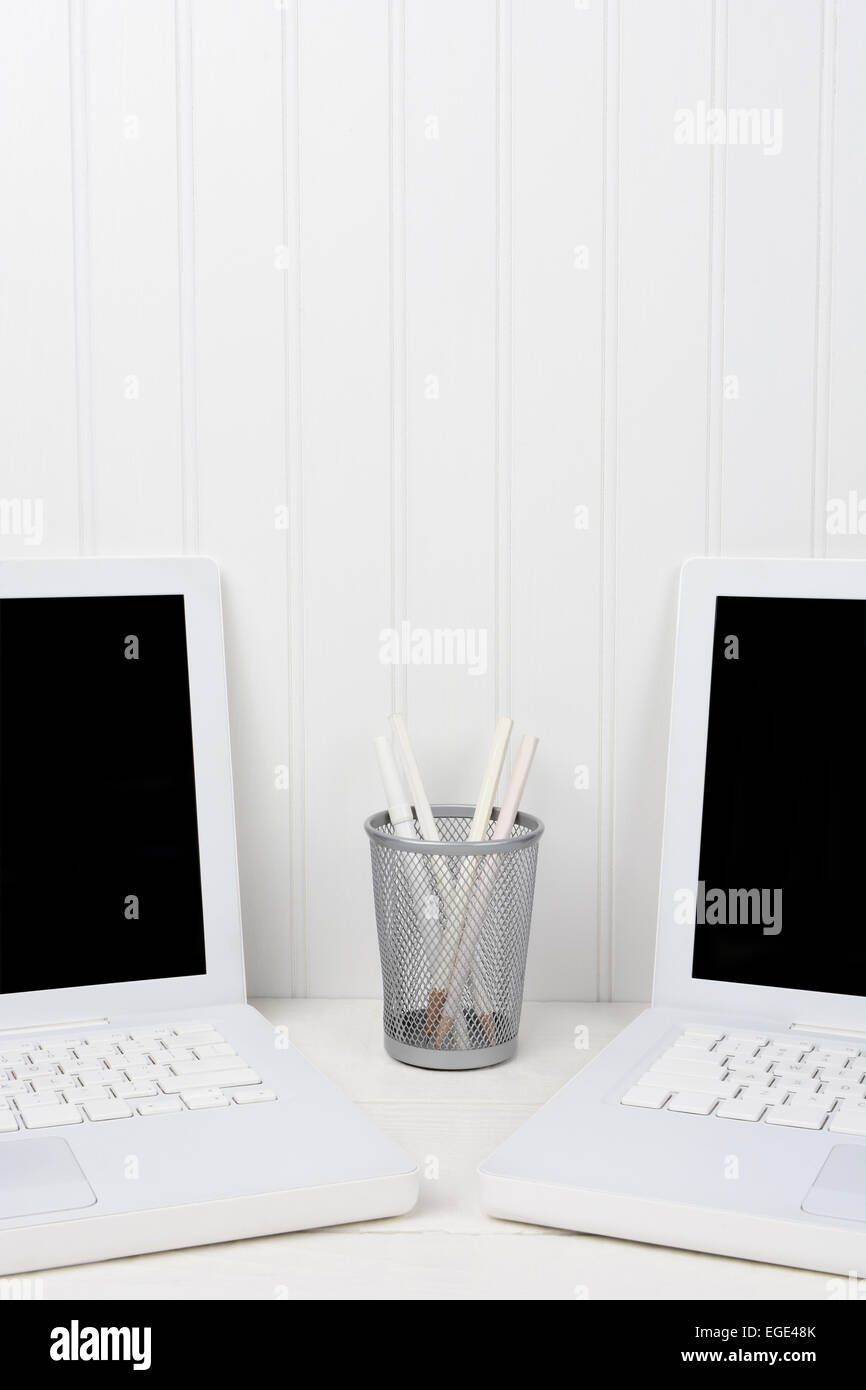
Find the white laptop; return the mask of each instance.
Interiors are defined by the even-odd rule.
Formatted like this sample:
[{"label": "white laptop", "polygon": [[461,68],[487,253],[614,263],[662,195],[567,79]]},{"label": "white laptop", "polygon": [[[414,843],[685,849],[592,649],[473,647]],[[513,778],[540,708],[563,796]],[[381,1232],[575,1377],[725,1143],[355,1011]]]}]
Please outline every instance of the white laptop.
[{"label": "white laptop", "polygon": [[480,1167],[485,1211],[499,1217],[838,1273],[866,1272],[866,562],[691,560],[682,573],[652,1006]]},{"label": "white laptop", "polygon": [[312,1068],[245,1000],[219,583],[216,567],[205,559],[11,561],[0,563],[0,1274],[392,1215],[415,1205],[417,1166]]}]

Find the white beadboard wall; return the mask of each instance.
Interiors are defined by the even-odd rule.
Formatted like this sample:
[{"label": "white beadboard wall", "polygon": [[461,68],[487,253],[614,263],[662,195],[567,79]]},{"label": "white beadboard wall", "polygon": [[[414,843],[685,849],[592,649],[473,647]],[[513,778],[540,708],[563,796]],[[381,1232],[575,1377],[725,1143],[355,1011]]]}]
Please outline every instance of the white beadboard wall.
[{"label": "white beadboard wall", "polygon": [[[866,556],[866,536],[827,534],[826,500],[866,495],[866,179],[866,4],[854,0],[266,0],[0,0],[0,488],[0,555],[210,553],[223,568],[248,979],[253,992],[366,996],[379,991],[367,848],[360,823],[381,799],[370,743],[391,708],[407,709],[433,799],[473,801],[495,715],[503,709],[542,738],[528,803],[546,821],[526,993],[532,998],[645,998],[650,988],[677,570],[691,553]],[[676,143],[674,112],[699,107],[782,109],[783,148]],[[401,624],[484,633],[487,668],[382,665],[379,633]],[[42,500],[41,553],[14,523],[16,499]]]}]

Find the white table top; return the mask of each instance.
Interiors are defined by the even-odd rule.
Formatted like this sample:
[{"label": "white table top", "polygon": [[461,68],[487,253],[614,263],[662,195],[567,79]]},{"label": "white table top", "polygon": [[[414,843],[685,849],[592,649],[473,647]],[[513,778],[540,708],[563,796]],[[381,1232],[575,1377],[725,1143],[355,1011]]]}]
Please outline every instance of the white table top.
[{"label": "white table top", "polygon": [[[376,1001],[290,1000],[253,1001],[274,1024],[287,1024],[292,1042],[419,1162],[423,1176],[417,1209],[402,1218],[137,1257],[39,1274],[45,1298],[282,1299],[308,1298],[609,1299],[827,1299],[830,1276],[492,1220],[480,1212],[475,1167],[640,1011],[643,1005],[562,1003],[525,1005],[517,1056],[499,1067],[457,1074],[411,1068],[391,1060],[382,1048],[380,1006]],[[575,1050],[575,1028],[588,1027],[590,1048]]]}]

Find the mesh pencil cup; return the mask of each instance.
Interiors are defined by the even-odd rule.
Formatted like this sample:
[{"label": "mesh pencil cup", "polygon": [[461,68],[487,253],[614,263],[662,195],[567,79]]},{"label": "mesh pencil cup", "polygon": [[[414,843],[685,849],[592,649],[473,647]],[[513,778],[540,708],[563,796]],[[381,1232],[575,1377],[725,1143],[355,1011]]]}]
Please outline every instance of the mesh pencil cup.
[{"label": "mesh pencil cup", "polygon": [[384,1039],[387,1052],[400,1061],[437,1070],[478,1068],[507,1060],[516,1050],[532,909],[537,858],[543,825],[535,816],[519,813],[510,839],[491,841],[497,807],[483,843],[466,843],[475,808],[463,805],[442,805],[432,808],[441,839],[438,843],[396,837],[386,811],[372,816],[364,823],[371,846],[374,898],[384,990]]}]

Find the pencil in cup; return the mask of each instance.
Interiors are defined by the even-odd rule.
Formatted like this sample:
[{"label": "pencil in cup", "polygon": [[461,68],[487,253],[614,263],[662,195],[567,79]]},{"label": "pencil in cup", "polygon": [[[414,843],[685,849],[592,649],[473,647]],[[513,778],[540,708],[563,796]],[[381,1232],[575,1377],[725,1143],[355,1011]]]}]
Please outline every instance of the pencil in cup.
[{"label": "pencil in cup", "polygon": [[[437,1031],[445,1003],[449,970],[446,952],[448,944],[459,930],[462,913],[460,901],[450,866],[444,857],[436,855],[430,857],[430,866],[441,900],[439,948],[433,955],[432,988],[428,999],[427,1030],[428,1036],[433,1037]],[[405,716],[395,712],[390,717],[394,740],[403,766],[421,835],[426,842],[435,843],[441,841],[439,829],[429,801],[411,741]]]},{"label": "pencil in cup", "polygon": [[[472,844],[486,841],[491,812],[513,725],[511,718],[504,715],[497,720],[492,744],[484,771],[474,813],[467,838]],[[465,919],[460,907],[460,898],[470,894],[478,865],[477,859],[470,858],[464,866],[462,891],[451,904],[458,910],[449,912],[445,928],[449,949],[456,939],[457,951],[452,961],[448,990],[441,993],[435,1033],[435,1045],[439,1047],[450,1029],[462,1018],[462,1010],[457,1007],[449,1009],[451,992],[450,978],[456,967],[465,928]],[[461,976],[460,994],[471,966]],[[482,1016],[489,1020],[489,1010]]]},{"label": "pencil in cup", "polygon": [[[490,900],[500,868],[499,859],[485,855],[485,862],[473,887],[461,927],[435,1040],[435,1047],[441,1048],[462,1006],[463,992],[473,971],[479,1022],[490,1043],[495,1042],[495,1024],[488,1000],[479,996],[483,988],[483,976],[475,967],[475,959]],[[504,842],[512,836],[520,804],[538,743],[538,738],[527,734],[522,740],[491,839],[495,842]],[[475,820],[471,830],[477,829]]]},{"label": "pencil in cup", "polygon": [[[445,993],[438,982],[442,973],[440,945],[439,912],[438,900],[432,892],[427,863],[422,856],[415,856],[411,864],[402,856],[399,863],[401,880],[405,883],[412,901],[414,919],[423,948],[430,976],[434,983],[428,1002],[428,1030],[432,1035],[441,1009],[441,1000]],[[419,840],[412,808],[406,800],[398,769],[388,740],[382,735],[373,740],[387,801],[389,817],[395,835],[403,840]]]}]

